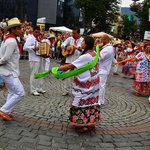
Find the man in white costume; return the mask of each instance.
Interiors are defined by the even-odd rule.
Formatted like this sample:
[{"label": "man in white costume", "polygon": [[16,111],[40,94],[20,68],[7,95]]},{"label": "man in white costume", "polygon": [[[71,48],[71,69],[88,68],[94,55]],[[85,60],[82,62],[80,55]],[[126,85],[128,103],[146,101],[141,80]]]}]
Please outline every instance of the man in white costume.
[{"label": "man in white costume", "polygon": [[100,39],[103,44],[102,50],[100,52],[99,70],[100,80],[100,85],[99,83],[100,89],[99,104],[102,104],[103,105],[105,101],[105,89],[108,75],[109,75],[111,67],[114,57],[114,49],[112,45],[111,43],[110,45],[110,40],[109,36],[105,34],[105,35],[102,36],[101,39]]},{"label": "man in white costume", "polygon": [[42,60],[42,57],[37,55],[36,56],[36,52],[40,49],[39,48],[37,44],[37,43],[41,41],[38,41],[38,37],[40,33],[40,28],[37,26],[36,25],[33,29],[33,35],[29,36],[26,41],[23,47],[23,50],[28,51],[30,66],[31,73],[30,76],[30,93],[35,96],[39,96],[41,92],[42,93],[44,93],[47,91],[43,90],[44,79],[43,78],[37,79],[34,78],[34,73],[39,73],[44,71],[44,64]]},{"label": "man in white costume", "polygon": [[[75,50],[73,54],[71,55],[66,57],[66,59],[65,63],[68,64],[66,63],[71,63],[77,59],[81,54],[82,53],[81,44],[83,40],[83,37],[80,36],[80,29],[78,28],[74,28],[72,31],[72,36],[67,38],[63,43],[62,42],[61,48],[64,49],[68,46],[71,45],[75,47]],[[64,82],[64,93],[62,95],[64,96],[68,95],[68,91],[70,88],[70,83],[72,83],[71,80],[71,78],[67,78],[69,79],[65,79]]]},{"label": "man in white costume", "polygon": [[12,120],[11,110],[24,98],[25,92],[23,87],[18,77],[20,73],[19,70],[19,61],[20,57],[19,48],[19,43],[17,39],[17,36],[20,36],[22,33],[21,24],[18,18],[13,18],[8,21],[8,25],[5,29],[5,33],[7,30],[9,33],[9,34],[5,36],[4,40],[2,43],[0,53],[0,74],[5,83],[8,90],[8,95],[5,103],[0,109],[0,117],[1,117],[5,120]]}]

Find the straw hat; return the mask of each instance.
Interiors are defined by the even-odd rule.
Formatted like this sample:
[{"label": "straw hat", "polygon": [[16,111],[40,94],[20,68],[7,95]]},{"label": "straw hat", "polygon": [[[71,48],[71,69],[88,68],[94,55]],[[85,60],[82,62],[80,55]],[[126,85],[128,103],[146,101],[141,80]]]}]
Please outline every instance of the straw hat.
[{"label": "straw hat", "polygon": [[18,18],[16,17],[14,18],[13,18],[8,21],[8,25],[5,27],[4,31],[6,31],[13,27],[18,26],[22,25],[21,24]]},{"label": "straw hat", "polygon": [[55,35],[54,34],[50,34],[50,37],[49,35],[48,39],[51,38],[55,38]]},{"label": "straw hat", "polygon": [[121,44],[121,41],[120,40],[116,40],[113,42],[113,46],[120,44]]}]

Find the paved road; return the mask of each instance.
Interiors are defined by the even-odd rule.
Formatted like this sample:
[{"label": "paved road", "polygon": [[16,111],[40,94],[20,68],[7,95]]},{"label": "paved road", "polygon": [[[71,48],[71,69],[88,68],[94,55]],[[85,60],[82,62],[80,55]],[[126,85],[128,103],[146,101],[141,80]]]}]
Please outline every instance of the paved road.
[{"label": "paved road", "polygon": [[[47,91],[47,93],[37,97],[30,95],[29,90],[29,65],[28,60],[20,60],[20,64],[21,74],[20,78],[24,86],[26,93],[25,99],[16,106],[13,111],[13,120],[5,122],[0,117],[0,150],[150,150],[150,106],[147,101],[148,96],[140,97],[136,97],[133,90],[132,85],[133,79],[125,79],[120,76],[113,76],[112,73],[110,74],[107,82],[106,95],[106,102],[101,109],[103,120],[100,125],[96,126],[95,131],[84,133],[77,133],[73,127],[69,126],[69,122],[68,118],[69,112],[69,105],[71,101],[71,97],[70,95],[63,97],[61,95],[63,91],[63,84],[62,80],[54,78],[53,75],[49,75],[49,76],[45,78],[45,88]],[[4,102],[7,95],[7,90],[0,90],[0,107]],[[58,66],[56,60],[52,60],[51,66]],[[120,66],[119,71],[120,73],[121,68]]]}]

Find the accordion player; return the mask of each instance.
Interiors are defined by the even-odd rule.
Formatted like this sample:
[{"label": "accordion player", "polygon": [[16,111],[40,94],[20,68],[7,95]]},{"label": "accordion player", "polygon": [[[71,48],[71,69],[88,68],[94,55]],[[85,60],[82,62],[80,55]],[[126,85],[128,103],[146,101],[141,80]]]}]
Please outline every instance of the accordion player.
[{"label": "accordion player", "polygon": [[46,42],[37,42],[36,45],[37,47],[38,45],[39,49],[40,50],[36,51],[36,55],[46,58],[50,57],[50,45]]}]

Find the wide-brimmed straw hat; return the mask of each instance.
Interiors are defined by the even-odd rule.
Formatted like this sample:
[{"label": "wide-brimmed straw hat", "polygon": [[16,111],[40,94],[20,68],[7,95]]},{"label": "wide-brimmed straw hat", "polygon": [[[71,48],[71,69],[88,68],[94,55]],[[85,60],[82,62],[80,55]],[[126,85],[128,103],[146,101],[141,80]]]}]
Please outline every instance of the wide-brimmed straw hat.
[{"label": "wide-brimmed straw hat", "polygon": [[121,44],[121,41],[120,40],[116,40],[113,42],[113,46],[120,44]]},{"label": "wide-brimmed straw hat", "polygon": [[4,31],[6,31],[13,27],[20,26],[21,24],[18,18],[16,17],[14,18],[13,18],[8,21],[8,25],[4,28]]},{"label": "wide-brimmed straw hat", "polygon": [[50,37],[49,35],[48,39],[51,38],[55,38],[55,35],[54,34],[50,34]]}]

